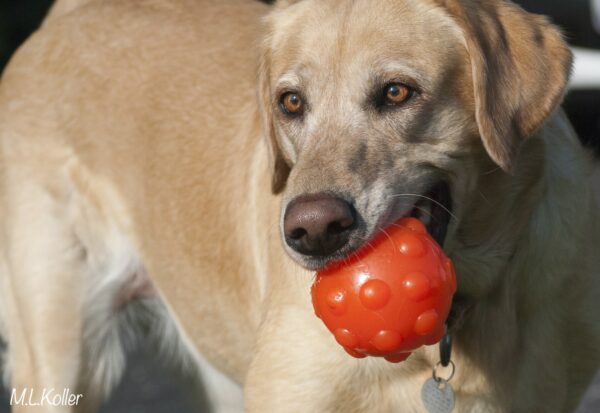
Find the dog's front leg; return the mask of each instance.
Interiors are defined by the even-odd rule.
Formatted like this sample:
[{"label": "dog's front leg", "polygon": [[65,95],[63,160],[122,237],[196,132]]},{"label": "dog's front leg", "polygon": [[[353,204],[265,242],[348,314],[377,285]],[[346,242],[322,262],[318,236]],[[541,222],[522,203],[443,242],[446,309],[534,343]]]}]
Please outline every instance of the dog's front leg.
[{"label": "dog's front leg", "polygon": [[332,411],[326,406],[331,406],[337,375],[348,375],[344,370],[348,363],[342,350],[336,348],[330,337],[322,337],[327,333],[310,309],[290,305],[280,308],[271,308],[260,330],[257,346],[244,387],[246,411],[250,413],[303,412],[325,412]]},{"label": "dog's front leg", "polygon": [[68,206],[57,201],[57,194],[45,188],[26,183],[31,180],[21,176],[12,190],[7,191],[4,222],[4,249],[6,264],[5,282],[8,314],[8,367],[11,377],[11,401],[13,412],[71,412],[84,396],[76,395],[77,378],[80,366],[82,317],[82,286],[85,261],[85,252],[67,223]]}]

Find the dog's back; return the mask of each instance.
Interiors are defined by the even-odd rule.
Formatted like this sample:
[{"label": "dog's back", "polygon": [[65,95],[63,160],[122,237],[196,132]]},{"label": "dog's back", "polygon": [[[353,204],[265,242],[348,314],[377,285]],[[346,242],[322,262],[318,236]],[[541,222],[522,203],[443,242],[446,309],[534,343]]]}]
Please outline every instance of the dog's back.
[{"label": "dog's back", "polygon": [[[90,319],[74,310],[80,301],[82,313],[96,312],[94,320],[101,320],[100,309],[89,304],[105,301],[102,311],[112,310],[112,295],[126,287],[131,274],[149,275],[169,301],[190,338],[219,367],[241,381],[249,362],[260,309],[250,301],[260,295],[252,255],[244,251],[248,230],[257,223],[247,219],[250,174],[240,172],[236,165],[254,163],[256,171],[266,169],[266,158],[253,159],[259,139],[254,88],[255,42],[266,5],[249,1],[186,0],[125,2],[117,0],[71,2],[67,0],[57,3],[43,26],[15,55],[3,76],[0,91],[0,111],[2,162],[10,172],[2,180],[4,200],[3,245],[11,244],[10,251],[1,251],[10,260],[11,274],[1,273],[3,291],[25,301],[18,318],[10,321],[9,329],[20,337],[10,334],[12,349],[26,348],[33,338],[20,336],[42,322],[37,308],[45,308],[54,323],[38,330],[41,337],[28,354],[10,351],[9,365],[17,385],[35,386],[37,373],[27,369],[36,363],[46,364],[44,351],[56,360],[81,348],[65,340],[79,340],[75,335],[49,340],[62,343],[53,347],[44,338],[80,327],[85,337]],[[69,264],[54,262],[52,277],[45,277],[38,253],[49,248],[70,252]],[[18,238],[33,245],[12,248]],[[106,327],[100,324],[94,334]]]}]

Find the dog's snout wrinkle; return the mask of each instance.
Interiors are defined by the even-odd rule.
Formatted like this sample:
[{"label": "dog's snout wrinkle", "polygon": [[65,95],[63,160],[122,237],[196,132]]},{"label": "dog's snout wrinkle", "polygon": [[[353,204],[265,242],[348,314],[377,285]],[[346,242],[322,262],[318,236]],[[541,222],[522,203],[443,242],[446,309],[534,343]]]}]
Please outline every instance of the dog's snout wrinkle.
[{"label": "dog's snout wrinkle", "polygon": [[307,196],[302,196],[291,202],[286,211],[284,218],[284,232],[286,243],[292,248],[303,255],[314,256],[327,256],[340,249],[348,242],[351,230],[355,227],[355,215],[353,206],[344,200],[328,194],[316,194]]}]

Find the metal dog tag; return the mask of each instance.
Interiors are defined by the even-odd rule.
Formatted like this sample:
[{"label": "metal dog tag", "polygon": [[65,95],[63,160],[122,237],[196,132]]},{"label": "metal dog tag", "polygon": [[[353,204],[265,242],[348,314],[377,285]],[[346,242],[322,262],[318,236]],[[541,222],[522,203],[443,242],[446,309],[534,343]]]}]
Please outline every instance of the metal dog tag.
[{"label": "metal dog tag", "polygon": [[446,380],[440,379],[437,381],[433,378],[429,378],[424,384],[422,388],[421,395],[422,401],[426,409],[430,413],[450,413],[453,411],[455,402],[454,392],[450,384]]}]

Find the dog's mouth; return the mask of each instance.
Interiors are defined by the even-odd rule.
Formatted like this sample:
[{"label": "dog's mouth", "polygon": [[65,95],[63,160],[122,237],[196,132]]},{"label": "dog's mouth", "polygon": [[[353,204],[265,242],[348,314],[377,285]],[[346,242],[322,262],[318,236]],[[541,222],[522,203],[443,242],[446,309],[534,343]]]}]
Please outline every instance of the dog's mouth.
[{"label": "dog's mouth", "polygon": [[419,219],[426,227],[429,233],[436,241],[440,246],[444,246],[450,220],[453,215],[451,210],[452,206],[450,188],[446,182],[440,181],[427,192],[423,195],[418,195],[419,199],[414,205],[412,209],[408,215]]},{"label": "dog's mouth", "polygon": [[[444,246],[450,220],[453,215],[451,210],[452,206],[450,186],[444,181],[440,181],[421,195],[409,194],[401,194],[405,197],[418,198],[412,205],[400,204],[394,205],[389,212],[381,217],[381,221],[374,226],[376,230],[368,238],[361,234],[361,225],[355,227],[348,243],[338,250],[331,254],[318,256],[316,254],[312,256],[306,255],[302,256],[301,264],[307,269],[318,270],[334,263],[347,259],[370,245],[366,240],[376,238],[380,231],[385,231],[386,226],[393,225],[400,218],[411,216],[420,220],[426,227],[428,232],[440,246]],[[363,220],[359,216],[357,222]],[[401,210],[395,208],[403,208]]]}]

